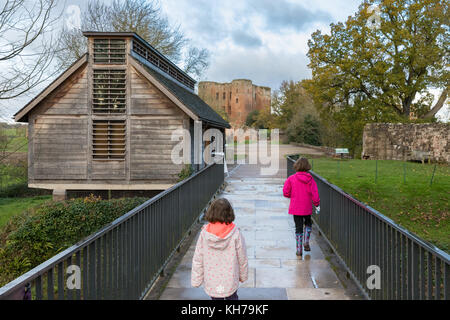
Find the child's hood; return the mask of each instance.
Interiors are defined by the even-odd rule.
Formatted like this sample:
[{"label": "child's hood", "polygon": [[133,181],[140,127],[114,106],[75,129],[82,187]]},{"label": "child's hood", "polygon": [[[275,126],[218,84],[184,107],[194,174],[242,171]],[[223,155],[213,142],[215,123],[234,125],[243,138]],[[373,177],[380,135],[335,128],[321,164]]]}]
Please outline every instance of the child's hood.
[{"label": "child's hood", "polygon": [[238,228],[234,225],[233,225],[232,229],[223,237],[219,237],[219,236],[213,233],[208,232],[207,227],[208,226],[205,226],[203,232],[204,232],[204,236],[209,247],[220,250],[225,250],[223,249],[227,248],[230,243],[230,242]]},{"label": "child's hood", "polygon": [[298,172],[295,174],[295,178],[299,181],[305,184],[309,184],[311,182],[312,178],[312,177],[309,173],[305,172]]}]

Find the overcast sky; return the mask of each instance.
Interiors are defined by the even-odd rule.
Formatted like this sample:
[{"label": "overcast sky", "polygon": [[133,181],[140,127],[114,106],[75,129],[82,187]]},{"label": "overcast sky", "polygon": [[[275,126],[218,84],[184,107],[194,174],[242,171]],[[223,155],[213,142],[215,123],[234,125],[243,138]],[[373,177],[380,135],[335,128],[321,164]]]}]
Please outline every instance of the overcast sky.
[{"label": "overcast sky", "polygon": [[331,22],[343,21],[357,10],[360,0],[331,0],[315,1],[293,0],[184,0],[162,0],[161,4],[170,21],[174,24],[179,24],[186,35],[193,41],[196,46],[207,48],[211,54],[210,66],[202,80],[228,82],[234,79],[246,78],[253,80],[254,84],[268,86],[274,89],[278,88],[283,80],[300,80],[311,76],[306,55],[308,49],[307,42],[312,32],[318,29],[328,32]]},{"label": "overcast sky", "polygon": [[[308,50],[307,42],[313,32],[319,29],[328,34],[330,23],[342,22],[355,13],[362,0],[320,0],[316,1],[292,0],[160,0],[163,12],[173,25],[178,25],[195,46],[208,49],[211,55],[210,67],[200,80],[223,82],[244,78],[252,80],[254,84],[271,87],[273,91],[278,88],[283,80],[300,80],[311,77],[311,71],[307,66],[309,62],[306,54]],[[14,113],[30,100],[29,96],[9,103],[10,114]],[[78,6],[83,10],[87,2],[83,0],[66,0],[65,5],[66,9],[72,5]],[[440,114],[448,113],[448,110],[441,110]]]}]

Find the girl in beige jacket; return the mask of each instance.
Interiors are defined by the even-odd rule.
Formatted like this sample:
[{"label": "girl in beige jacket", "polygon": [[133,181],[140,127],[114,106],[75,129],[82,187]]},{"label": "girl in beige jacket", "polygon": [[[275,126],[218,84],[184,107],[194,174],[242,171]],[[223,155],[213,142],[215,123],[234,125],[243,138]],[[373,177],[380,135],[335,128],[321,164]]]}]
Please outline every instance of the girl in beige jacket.
[{"label": "girl in beige jacket", "polygon": [[245,282],[248,278],[248,262],[244,237],[233,222],[235,218],[233,208],[227,199],[223,198],[213,201],[204,218],[210,223],[203,227],[196,245],[192,266],[191,283],[193,287],[198,287],[203,283],[205,292],[213,299],[238,300],[237,291],[240,282]]}]

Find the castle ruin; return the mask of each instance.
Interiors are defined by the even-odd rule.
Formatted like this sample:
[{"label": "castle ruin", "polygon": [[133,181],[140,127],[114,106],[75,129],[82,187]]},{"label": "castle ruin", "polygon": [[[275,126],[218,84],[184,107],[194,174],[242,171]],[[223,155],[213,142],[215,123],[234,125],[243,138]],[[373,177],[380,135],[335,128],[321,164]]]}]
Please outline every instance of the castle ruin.
[{"label": "castle ruin", "polygon": [[251,80],[242,79],[234,80],[230,83],[220,83],[208,81],[199,82],[198,87],[198,96],[217,111],[220,114],[228,116],[228,120],[234,128],[242,127],[245,123],[249,113],[255,110],[259,110],[270,109],[271,101],[271,88],[253,85]]}]

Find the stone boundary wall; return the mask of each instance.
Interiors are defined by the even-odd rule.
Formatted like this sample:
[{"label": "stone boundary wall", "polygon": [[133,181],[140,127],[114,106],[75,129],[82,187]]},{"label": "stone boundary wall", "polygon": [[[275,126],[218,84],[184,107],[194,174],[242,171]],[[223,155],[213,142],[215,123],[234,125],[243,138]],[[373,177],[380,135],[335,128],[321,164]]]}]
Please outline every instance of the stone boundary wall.
[{"label": "stone boundary wall", "polygon": [[363,136],[363,146],[362,159],[369,159],[392,160],[413,161],[428,161],[446,163],[450,163],[450,124],[437,123],[415,124],[372,123],[365,126]]}]

